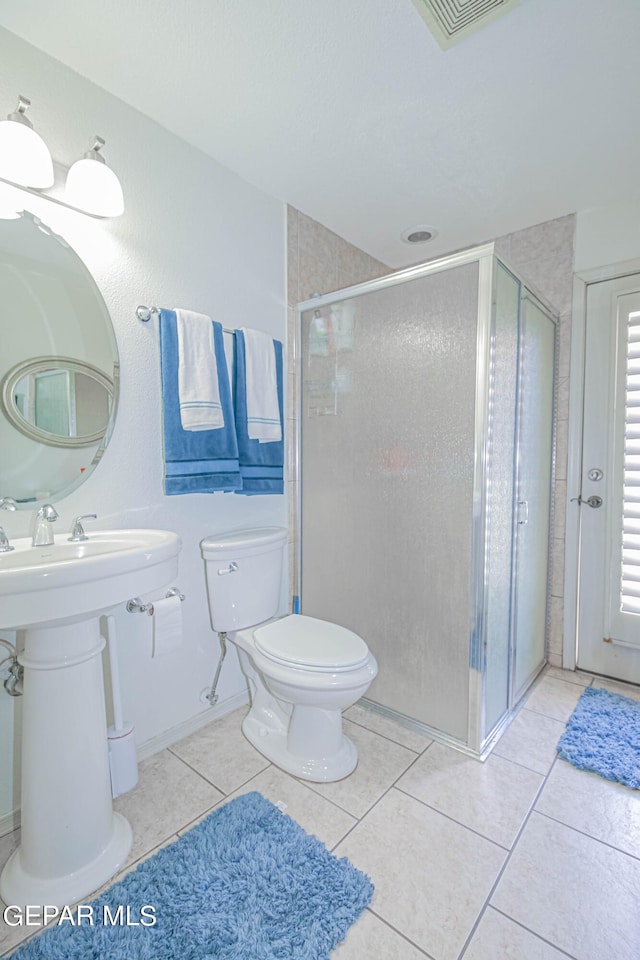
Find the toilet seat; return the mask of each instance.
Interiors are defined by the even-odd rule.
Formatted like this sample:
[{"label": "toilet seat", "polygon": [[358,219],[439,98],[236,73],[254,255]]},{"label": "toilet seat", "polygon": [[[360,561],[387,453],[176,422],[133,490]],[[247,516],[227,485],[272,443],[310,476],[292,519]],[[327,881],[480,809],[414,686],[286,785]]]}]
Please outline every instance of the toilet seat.
[{"label": "toilet seat", "polygon": [[280,665],[324,673],[334,673],[358,669],[368,662],[370,655],[367,645],[360,637],[351,631],[336,624],[303,615],[290,615],[254,630],[255,647],[265,658]]}]

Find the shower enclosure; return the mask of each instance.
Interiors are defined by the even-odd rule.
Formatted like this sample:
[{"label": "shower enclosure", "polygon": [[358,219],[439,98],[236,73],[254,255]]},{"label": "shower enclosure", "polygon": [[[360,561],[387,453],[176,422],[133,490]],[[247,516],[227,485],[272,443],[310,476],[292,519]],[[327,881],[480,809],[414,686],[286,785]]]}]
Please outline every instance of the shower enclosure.
[{"label": "shower enclosure", "polygon": [[403,718],[437,737],[479,756],[486,753],[508,721],[513,709],[545,662],[550,526],[552,508],[555,321],[551,308],[494,254],[493,245],[486,245],[301,303],[299,387],[299,585],[302,613],[341,623],[363,637],[378,660],[379,672],[367,695],[371,705],[382,713]]}]

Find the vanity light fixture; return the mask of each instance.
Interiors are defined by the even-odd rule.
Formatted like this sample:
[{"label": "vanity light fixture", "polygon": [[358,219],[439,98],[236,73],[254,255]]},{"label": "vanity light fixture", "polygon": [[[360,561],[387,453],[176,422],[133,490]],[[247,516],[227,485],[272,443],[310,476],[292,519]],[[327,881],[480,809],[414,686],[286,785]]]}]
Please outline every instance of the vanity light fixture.
[{"label": "vanity light fixture", "polygon": [[[50,152],[26,115],[31,100],[19,95],[17,110],[8,116],[7,121],[0,121],[0,189],[3,185],[49,200],[54,203],[97,218],[114,217],[121,215],[125,209],[121,184],[101,153],[106,141],[97,135],[93,140],[90,149],[68,169],[64,198],[44,191],[54,185],[54,171]],[[9,214],[0,211],[0,217],[8,218]],[[0,199],[7,199],[5,190]]]},{"label": "vanity light fixture", "polygon": [[32,187],[41,189],[51,187],[55,181],[51,155],[44,141],[34,129],[33,124],[26,114],[32,102],[20,94],[15,112],[9,114],[6,120],[0,122],[0,168],[3,178],[21,186]]},{"label": "vanity light fixture", "polygon": [[67,174],[66,187],[66,197],[70,204],[96,216],[113,217],[121,215],[124,210],[124,204],[122,187],[116,175],[107,164],[100,151],[105,145],[105,140],[96,135],[90,148],[83,157],[74,163]]}]

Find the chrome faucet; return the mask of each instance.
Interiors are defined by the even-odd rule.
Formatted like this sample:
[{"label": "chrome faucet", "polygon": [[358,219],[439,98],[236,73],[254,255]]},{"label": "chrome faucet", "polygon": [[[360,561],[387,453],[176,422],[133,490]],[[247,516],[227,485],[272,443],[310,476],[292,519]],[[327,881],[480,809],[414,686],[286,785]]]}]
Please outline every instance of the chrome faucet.
[{"label": "chrome faucet", "polygon": [[54,538],[52,526],[52,522],[58,519],[58,514],[54,507],[50,504],[43,504],[37,511],[35,515],[35,526],[32,541],[32,547],[48,546],[54,544]]},{"label": "chrome faucet", "polygon": [[[3,528],[0,526],[0,553],[5,553],[16,549],[10,545],[8,538]],[[0,509],[2,509],[13,512],[17,509],[15,501],[9,497],[0,498]]]},{"label": "chrome faucet", "polygon": [[0,528],[0,553],[10,552],[16,548],[11,546],[4,530],[1,526]]},{"label": "chrome faucet", "polygon": [[86,515],[81,515],[75,518],[72,525],[71,534],[68,538],[68,542],[81,542],[89,539],[84,530],[82,523],[83,520],[90,519],[97,519],[97,514],[88,514]]}]

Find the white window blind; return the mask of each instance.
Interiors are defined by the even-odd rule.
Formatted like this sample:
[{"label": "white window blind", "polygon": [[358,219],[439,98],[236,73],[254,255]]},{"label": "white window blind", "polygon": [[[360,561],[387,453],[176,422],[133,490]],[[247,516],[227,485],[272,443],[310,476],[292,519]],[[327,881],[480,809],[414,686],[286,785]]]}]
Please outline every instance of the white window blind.
[{"label": "white window blind", "polygon": [[624,438],[624,470],[622,528],[622,554],[620,596],[620,610],[627,613],[640,614],[640,312],[631,312],[628,316]]}]

